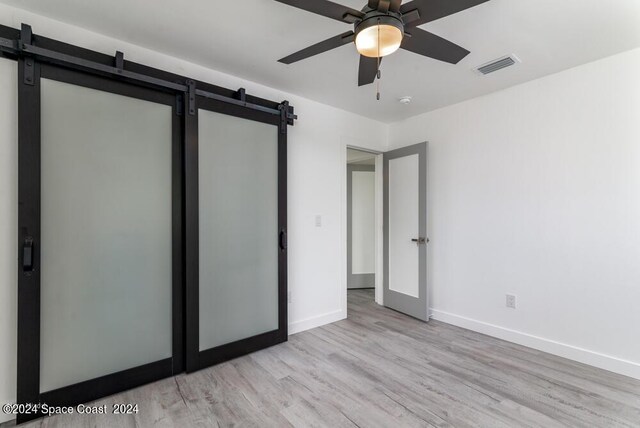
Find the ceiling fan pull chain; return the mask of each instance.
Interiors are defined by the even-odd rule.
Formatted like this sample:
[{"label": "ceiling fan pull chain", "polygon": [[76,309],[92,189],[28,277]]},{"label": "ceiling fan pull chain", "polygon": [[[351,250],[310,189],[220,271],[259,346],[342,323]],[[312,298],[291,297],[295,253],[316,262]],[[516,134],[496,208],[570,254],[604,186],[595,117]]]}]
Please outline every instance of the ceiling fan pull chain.
[{"label": "ceiling fan pull chain", "polygon": [[380,18],[378,18],[377,35],[378,40],[377,47],[377,74],[376,72],[377,80],[377,89],[376,100],[379,101],[380,99],[380,81],[381,77],[380,64]]}]

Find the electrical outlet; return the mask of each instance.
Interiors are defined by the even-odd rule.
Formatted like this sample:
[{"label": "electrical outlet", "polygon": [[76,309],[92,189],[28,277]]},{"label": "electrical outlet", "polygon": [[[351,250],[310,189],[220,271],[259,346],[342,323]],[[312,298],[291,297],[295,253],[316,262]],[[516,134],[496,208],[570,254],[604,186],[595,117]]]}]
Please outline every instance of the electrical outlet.
[{"label": "electrical outlet", "polygon": [[290,291],[287,292],[287,297],[288,303],[292,303],[292,292]]},{"label": "electrical outlet", "polygon": [[516,309],[516,297],[515,295],[507,294],[506,297],[506,306],[507,308]]},{"label": "electrical outlet", "polygon": [[322,216],[320,215],[316,215],[315,218],[315,226],[317,227],[321,227],[322,225]]}]

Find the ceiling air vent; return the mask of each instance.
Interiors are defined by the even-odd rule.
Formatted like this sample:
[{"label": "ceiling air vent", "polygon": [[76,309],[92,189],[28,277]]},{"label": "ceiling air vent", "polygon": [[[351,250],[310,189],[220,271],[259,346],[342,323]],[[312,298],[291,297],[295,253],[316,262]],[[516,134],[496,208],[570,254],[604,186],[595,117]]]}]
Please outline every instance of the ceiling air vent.
[{"label": "ceiling air vent", "polygon": [[514,65],[521,61],[514,55],[509,55],[492,61],[488,63],[482,65],[476,68],[476,71],[483,75],[486,75],[497,71]]}]

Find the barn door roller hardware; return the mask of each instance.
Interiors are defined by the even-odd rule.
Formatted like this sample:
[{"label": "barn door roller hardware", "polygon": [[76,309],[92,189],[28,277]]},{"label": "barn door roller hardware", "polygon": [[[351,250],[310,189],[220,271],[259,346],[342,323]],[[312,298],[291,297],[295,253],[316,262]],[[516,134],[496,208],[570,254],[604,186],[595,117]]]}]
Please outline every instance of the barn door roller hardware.
[{"label": "barn door roller hardware", "polygon": [[[34,61],[32,57],[26,56],[23,63],[24,67],[24,75],[23,80],[24,84],[34,86]],[[20,38],[17,42],[18,49],[23,50],[25,46],[32,45],[32,34],[31,27],[22,23],[22,28],[20,34]]]},{"label": "barn door roller hardware", "polygon": [[280,132],[283,134],[287,133],[288,116],[290,108],[289,107],[289,102],[285,100],[281,103],[278,107],[280,111]]},{"label": "barn door roller hardware", "polygon": [[[244,88],[240,88],[237,99],[197,88],[197,82],[188,79],[183,82],[175,82],[128,70],[124,66],[124,54],[118,51],[115,56],[113,65],[107,65],[57,51],[36,46],[33,42],[33,34],[30,25],[22,24],[19,39],[15,40],[0,37],[0,51],[19,58],[25,58],[24,84],[34,85],[34,64],[35,60],[59,65],[70,68],[103,75],[109,75],[135,83],[162,88],[166,90],[186,95],[186,109],[189,114],[195,114],[195,95],[205,97],[282,117],[284,114],[288,125],[293,125],[297,117],[292,108],[287,103],[285,108],[281,103],[277,108],[273,108],[249,102]],[[193,99],[188,95],[193,94]],[[190,80],[193,84],[189,85]]]}]

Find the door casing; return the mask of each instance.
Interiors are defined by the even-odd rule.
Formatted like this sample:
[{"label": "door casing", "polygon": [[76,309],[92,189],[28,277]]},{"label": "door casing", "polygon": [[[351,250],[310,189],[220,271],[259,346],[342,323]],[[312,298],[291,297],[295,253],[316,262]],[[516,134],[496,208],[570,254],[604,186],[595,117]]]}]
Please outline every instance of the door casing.
[{"label": "door casing", "polygon": [[[366,165],[348,164],[347,167],[347,287],[352,286],[352,289],[365,288],[370,284],[375,286],[375,260],[374,263],[374,273],[366,273],[354,274],[352,270],[353,251],[352,232],[352,224],[353,220],[352,211],[353,187],[353,172],[359,171],[374,172],[374,188],[375,186],[375,165]],[[375,201],[372,209],[375,215]],[[374,257],[375,259],[375,250]]]}]

